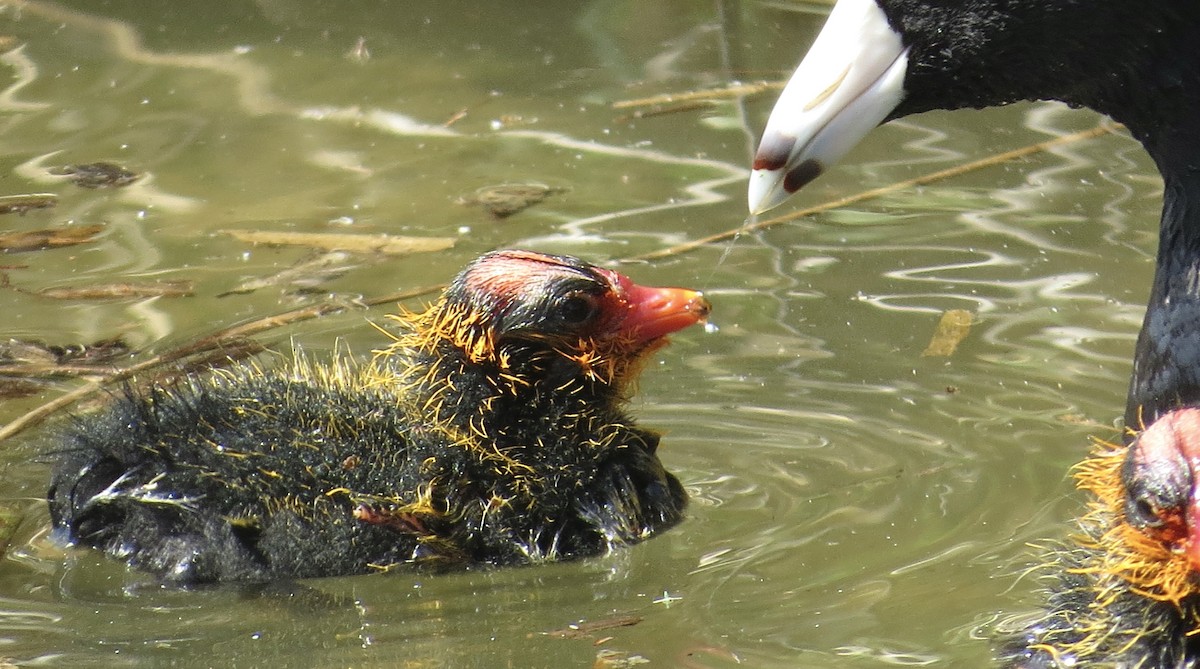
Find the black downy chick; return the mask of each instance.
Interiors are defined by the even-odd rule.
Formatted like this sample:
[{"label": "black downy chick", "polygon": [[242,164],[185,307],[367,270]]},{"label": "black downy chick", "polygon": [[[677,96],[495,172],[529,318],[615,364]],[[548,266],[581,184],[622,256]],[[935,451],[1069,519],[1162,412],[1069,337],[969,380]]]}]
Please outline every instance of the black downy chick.
[{"label": "black downy chick", "polygon": [[624,407],[647,356],[665,344],[667,334],[704,320],[710,305],[697,291],[637,286],[621,274],[568,257],[511,250],[488,253],[469,264],[427,311],[396,316],[404,332],[367,365],[340,360],[321,366],[298,356],[289,369],[265,370],[248,366],[191,377],[138,395],[129,390],[102,412],[76,418],[60,435],[48,498],[55,532],[73,544],[92,546],[175,584],[265,580],[365,573],[417,563],[452,566],[519,564],[594,555],[647,538],[681,520],[686,492],[657,458],[658,434],[636,426]]}]

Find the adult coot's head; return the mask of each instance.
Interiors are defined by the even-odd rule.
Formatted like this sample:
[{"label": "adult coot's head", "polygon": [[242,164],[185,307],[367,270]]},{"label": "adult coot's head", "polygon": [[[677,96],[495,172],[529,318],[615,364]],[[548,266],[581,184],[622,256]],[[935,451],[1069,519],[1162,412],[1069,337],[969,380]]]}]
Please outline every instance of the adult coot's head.
[{"label": "adult coot's head", "polygon": [[999,105],[1021,100],[1054,99],[1095,109],[1123,122],[1155,154],[1170,152],[1169,142],[1197,142],[1195,110],[1200,98],[1200,3],[1184,0],[838,0],[825,27],[779,98],[764,132],[749,189],[749,206],[755,214],[774,207],[822,172],[879,122],[923,111]]}]

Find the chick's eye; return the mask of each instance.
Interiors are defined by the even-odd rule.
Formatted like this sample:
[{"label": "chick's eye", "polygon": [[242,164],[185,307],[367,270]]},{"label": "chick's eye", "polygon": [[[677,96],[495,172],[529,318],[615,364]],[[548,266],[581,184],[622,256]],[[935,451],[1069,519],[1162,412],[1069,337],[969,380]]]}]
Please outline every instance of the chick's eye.
[{"label": "chick's eye", "polygon": [[1134,495],[1127,501],[1125,509],[1127,520],[1136,527],[1147,528],[1157,528],[1165,525],[1157,504],[1147,498]]},{"label": "chick's eye", "polygon": [[558,309],[558,316],[564,323],[572,325],[580,325],[592,319],[598,311],[599,306],[596,297],[585,293],[570,293],[560,301]]}]

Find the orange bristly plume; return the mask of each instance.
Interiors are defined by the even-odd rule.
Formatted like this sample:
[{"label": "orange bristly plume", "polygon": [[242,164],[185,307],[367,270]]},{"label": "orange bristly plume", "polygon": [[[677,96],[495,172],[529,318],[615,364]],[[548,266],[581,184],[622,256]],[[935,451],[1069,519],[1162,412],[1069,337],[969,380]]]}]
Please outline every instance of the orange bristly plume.
[{"label": "orange bristly plume", "polygon": [[1098,541],[1086,538],[1080,540],[1100,550],[1104,556],[1099,566],[1078,571],[1098,571],[1116,576],[1129,584],[1137,593],[1155,600],[1170,602],[1181,608],[1183,599],[1198,593],[1196,579],[1185,555],[1171,550],[1160,541],[1148,536],[1124,520],[1125,489],[1120,480],[1120,473],[1128,448],[1097,440],[1097,447],[1090,457],[1075,467],[1076,486],[1096,496],[1082,522],[1104,530]]}]

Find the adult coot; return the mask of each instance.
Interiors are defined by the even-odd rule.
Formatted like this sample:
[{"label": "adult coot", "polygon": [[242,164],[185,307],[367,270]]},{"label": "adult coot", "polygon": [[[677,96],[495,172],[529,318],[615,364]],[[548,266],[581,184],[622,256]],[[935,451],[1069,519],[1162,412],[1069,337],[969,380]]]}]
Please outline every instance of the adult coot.
[{"label": "adult coot", "polygon": [[1126,417],[1128,425],[1148,424],[1164,412],[1200,398],[1200,293],[1196,277],[1200,260],[1200,58],[1200,2],[1184,0],[838,0],[822,32],[784,90],[769,119],[754,162],[749,188],[750,210],[756,214],[769,209],[813,179],[881,121],[930,110],[999,105],[1022,100],[1055,99],[1096,109],[1125,124],[1153,157],[1165,181],[1165,199],[1153,291],[1138,345]]},{"label": "adult coot", "polygon": [[770,209],[817,176],[879,122],[923,111],[999,105],[1021,100],[1052,99],[1095,109],[1125,124],[1153,158],[1165,182],[1159,246],[1151,296],[1137,344],[1124,420],[1131,429],[1125,445],[1103,449],[1081,466],[1081,484],[1098,496],[1094,510],[1084,520],[1085,536],[1077,547],[1053,554],[1058,579],[1045,614],[1002,652],[1009,665],[1028,668],[1087,666],[1176,669],[1200,666],[1200,428],[1195,407],[1200,405],[1200,1],[1189,0],[838,0],[826,25],[780,97],[764,131],[749,185],[750,211]]},{"label": "adult coot", "polygon": [[524,563],[592,555],[647,538],[679,521],[687,499],[681,485],[657,459],[658,434],[636,426],[624,407],[642,365],[672,332],[705,319],[710,305],[697,291],[637,286],[621,274],[568,257],[509,250],[486,254],[469,264],[426,312],[395,317],[404,331],[368,365],[340,359],[320,366],[301,357],[284,370],[265,370],[251,366],[193,377],[140,394],[128,390],[100,413],[77,417],[61,433],[48,498],[55,531],[72,543],[96,547],[168,581],[183,584],[354,574],[412,564],[459,565]]}]

